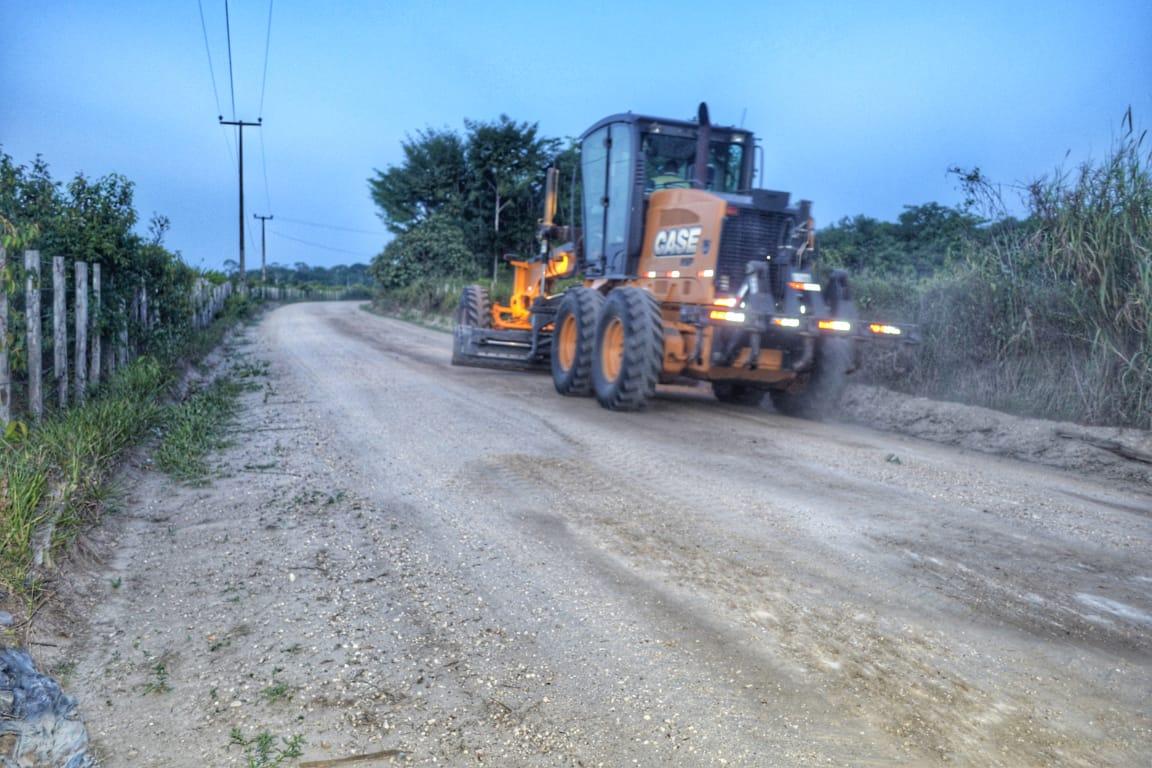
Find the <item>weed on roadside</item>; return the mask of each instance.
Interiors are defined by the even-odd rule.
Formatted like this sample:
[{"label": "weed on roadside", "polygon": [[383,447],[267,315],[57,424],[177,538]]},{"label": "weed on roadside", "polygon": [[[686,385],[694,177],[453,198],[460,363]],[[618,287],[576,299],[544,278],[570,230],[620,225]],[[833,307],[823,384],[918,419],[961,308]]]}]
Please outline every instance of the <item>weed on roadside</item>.
[{"label": "weed on roadside", "polygon": [[172,408],[168,415],[166,434],[156,454],[157,467],[186,483],[203,483],[210,472],[205,457],[212,451],[224,447],[223,430],[233,417],[237,408],[237,400],[241,387],[232,379],[219,379]]},{"label": "weed on roadside", "polygon": [[280,682],[274,682],[274,684],[267,687],[261,691],[261,695],[269,704],[273,704],[279,701],[291,699],[291,689],[286,683]]},{"label": "weed on roadside", "polygon": [[302,735],[294,735],[289,738],[281,738],[278,745],[276,737],[267,731],[262,731],[249,740],[239,728],[232,728],[229,746],[237,746],[243,749],[246,768],[279,768],[286,760],[298,758],[303,754],[302,748],[305,742]]},{"label": "weed on roadside", "polygon": [[68,686],[77,667],[77,663],[73,660],[66,660],[60,662],[53,667],[51,671],[53,677],[55,677],[60,686],[63,688]]},{"label": "weed on roadside", "polygon": [[232,367],[232,374],[235,378],[240,379],[263,377],[268,375],[270,365],[269,361],[259,360],[252,362],[248,361],[237,363]]},{"label": "weed on roadside", "polygon": [[143,692],[144,695],[153,694],[161,694],[171,692],[171,687],[168,682],[169,676],[166,666],[163,662],[158,662],[152,668],[152,678],[144,685]]}]

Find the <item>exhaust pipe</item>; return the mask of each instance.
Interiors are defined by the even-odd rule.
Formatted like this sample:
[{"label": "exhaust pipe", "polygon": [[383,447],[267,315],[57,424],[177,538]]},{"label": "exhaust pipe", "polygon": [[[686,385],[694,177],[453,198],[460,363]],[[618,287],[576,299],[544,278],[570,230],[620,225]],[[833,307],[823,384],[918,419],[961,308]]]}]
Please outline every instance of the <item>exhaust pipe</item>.
[{"label": "exhaust pipe", "polygon": [[555,167],[549,167],[546,173],[545,196],[545,204],[544,217],[542,223],[545,227],[552,227],[557,210],[558,197],[557,192],[559,170]]},{"label": "exhaust pipe", "polygon": [[708,109],[706,103],[701,102],[698,108],[698,132],[694,165],[693,187],[706,190],[708,182],[708,158],[710,146],[711,129]]}]

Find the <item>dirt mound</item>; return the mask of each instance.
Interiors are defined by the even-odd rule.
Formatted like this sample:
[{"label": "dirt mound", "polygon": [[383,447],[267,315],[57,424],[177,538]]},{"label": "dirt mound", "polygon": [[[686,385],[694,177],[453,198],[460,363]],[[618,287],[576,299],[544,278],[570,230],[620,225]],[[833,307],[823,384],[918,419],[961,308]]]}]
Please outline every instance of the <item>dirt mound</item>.
[{"label": "dirt mound", "polygon": [[985,408],[910,396],[875,386],[855,385],[848,388],[842,406],[842,419],[871,427],[992,454],[1002,455],[1055,467],[1152,484],[1152,432],[1136,429],[1087,427],[1071,423],[1019,417]]}]

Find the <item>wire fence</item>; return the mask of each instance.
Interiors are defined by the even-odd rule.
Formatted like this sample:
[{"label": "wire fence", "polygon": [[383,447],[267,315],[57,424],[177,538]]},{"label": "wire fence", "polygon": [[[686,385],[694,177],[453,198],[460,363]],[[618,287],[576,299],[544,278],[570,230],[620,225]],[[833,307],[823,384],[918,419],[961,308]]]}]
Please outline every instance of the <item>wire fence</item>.
[{"label": "wire fence", "polygon": [[[202,329],[211,323],[235,290],[231,282],[215,284],[197,277],[186,300],[187,313],[164,312],[146,281],[138,280],[130,288],[131,300],[115,299],[117,306],[108,306],[109,295],[125,295],[124,291],[113,293],[108,289],[116,277],[105,273],[102,264],[66,260],[62,255],[45,259],[38,250],[24,250],[19,259],[0,247],[0,274],[5,278],[0,294],[0,427],[6,427],[16,415],[40,421],[47,407],[67,408],[71,399],[82,404],[90,391],[140,352],[142,340],[165,321]],[[22,299],[20,308],[12,306],[10,295]]]}]

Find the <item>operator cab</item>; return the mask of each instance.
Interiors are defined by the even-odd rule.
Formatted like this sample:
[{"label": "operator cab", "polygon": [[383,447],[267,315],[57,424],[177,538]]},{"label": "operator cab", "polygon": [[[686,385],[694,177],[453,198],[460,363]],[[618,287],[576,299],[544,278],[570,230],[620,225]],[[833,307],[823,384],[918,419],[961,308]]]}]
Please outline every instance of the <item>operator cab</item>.
[{"label": "operator cab", "polygon": [[753,175],[753,133],[732,127],[706,126],[709,133],[706,171],[699,181],[696,166],[700,122],[670,120],[626,113],[610,116],[596,123],[581,136],[581,157],[583,184],[583,255],[585,274],[593,278],[626,279],[633,276],[641,250],[647,202],[652,193],[663,189],[700,189],[723,195],[750,194]]}]

